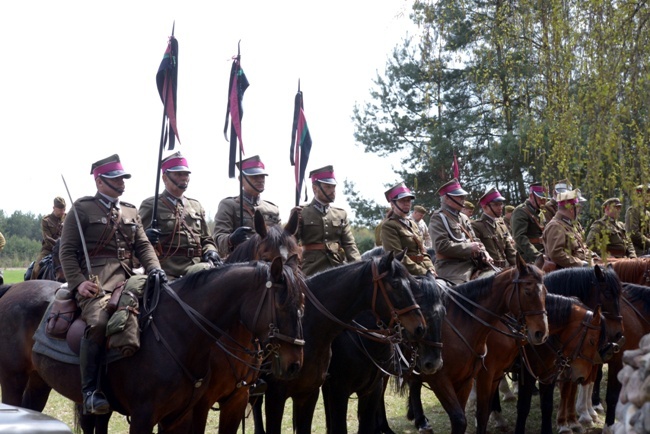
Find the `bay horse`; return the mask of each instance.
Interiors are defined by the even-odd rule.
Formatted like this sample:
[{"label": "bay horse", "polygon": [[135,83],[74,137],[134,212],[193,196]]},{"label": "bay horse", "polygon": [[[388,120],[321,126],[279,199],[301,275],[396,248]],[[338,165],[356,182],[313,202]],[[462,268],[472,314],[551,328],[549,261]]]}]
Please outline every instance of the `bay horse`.
[{"label": "bay horse", "polygon": [[[513,327],[524,328],[519,334],[533,344],[538,345],[546,341],[548,334],[548,326],[545,304],[546,289],[544,285],[542,271],[535,266],[524,262],[520,255],[517,255],[516,266],[503,270],[495,275],[478,279],[456,286],[447,288],[444,296],[447,313],[443,327],[444,363],[442,369],[432,375],[412,376],[409,382],[409,410],[407,416],[421,432],[433,432],[423,412],[420,394],[423,382],[428,383],[449,416],[451,423],[451,433],[456,434],[465,433],[467,421],[464,409],[477,371],[482,367],[487,349],[486,344],[488,334],[495,329],[498,321],[509,321]],[[508,312],[516,317],[516,325],[504,317]]]},{"label": "bay horse", "polygon": [[[389,375],[399,377],[408,376],[415,369],[422,373],[433,374],[443,366],[442,351],[442,323],[445,313],[441,291],[432,275],[413,279],[411,287],[416,300],[420,307],[427,323],[427,331],[424,337],[416,342],[400,343],[399,347],[384,340],[375,340],[348,329],[335,338],[332,344],[332,355],[326,380],[322,387],[328,433],[347,434],[347,418],[348,400],[354,392],[358,397],[358,433],[376,433],[385,416],[384,411],[383,394]],[[369,313],[365,312],[354,320],[366,327],[373,327],[375,320]]]},{"label": "bay horse", "polygon": [[[209,412],[215,403],[219,403],[219,434],[235,434],[244,417],[249,397],[250,386],[254,384],[261,372],[268,372],[271,361],[263,356],[259,343],[240,322],[227,329],[227,333],[218,340],[210,356],[213,374],[210,378],[210,382],[206,391],[185,419],[174,422],[173,426],[159,425],[162,431],[168,434],[179,433],[204,433]],[[298,214],[293,211],[288,222],[283,228],[279,225],[266,226],[262,215],[256,210],[254,222],[255,232],[252,237],[237,246],[225,261],[226,264],[252,260],[261,260],[269,262],[280,256],[295,273],[301,273],[299,268],[302,251],[295,238],[298,225]]]},{"label": "bay horse", "polygon": [[612,267],[622,282],[631,283],[641,285],[650,286],[650,258],[645,257],[641,258],[629,259],[621,258],[611,262]]},{"label": "bay horse", "polygon": [[[175,419],[183,415],[206,389],[210,376],[209,353],[213,342],[223,333],[223,329],[240,320],[259,337],[265,337],[263,342],[278,343],[278,337],[300,337],[300,317],[302,309],[302,289],[291,270],[278,259],[271,266],[264,263],[236,264],[196,273],[174,281],[161,292],[156,310],[148,316],[149,324],[141,333],[141,349],[131,357],[118,360],[107,365],[106,370],[105,391],[114,409],[131,417],[131,433],[150,433],[156,423]],[[81,402],[79,371],[78,365],[61,363],[39,353],[31,353],[35,369],[30,375],[36,375],[63,395],[76,402]],[[289,375],[300,369],[302,362],[302,345],[281,345],[278,350],[283,371]],[[0,319],[0,327],[15,320],[15,315],[3,315]],[[15,352],[29,352],[29,348],[14,348]],[[23,292],[23,299],[32,296]]]},{"label": "bay horse", "polygon": [[[391,252],[380,257],[374,257],[333,268],[308,277],[303,329],[305,340],[303,367],[297,378],[289,381],[281,381],[272,377],[265,377],[268,387],[265,396],[266,432],[270,434],[280,434],[282,430],[282,419],[286,400],[292,397],[294,433],[311,434],[311,425],[321,386],[326,376],[331,354],[331,342],[345,329],[351,327],[349,323],[364,310],[371,310],[377,315],[376,322],[387,324],[386,328],[377,332],[399,332],[402,328],[415,337],[423,337],[426,323],[411,291],[411,276],[401,262],[404,252],[396,256]],[[261,406],[263,400],[257,399],[254,406],[255,434],[265,433]]]},{"label": "bay horse", "polygon": [[[536,378],[540,383],[540,393],[543,397],[548,388],[552,394],[553,388],[543,387],[554,383],[556,378],[560,377],[575,382],[581,382],[590,375],[594,360],[598,357],[599,341],[602,331],[600,310],[593,312],[576,299],[550,293],[546,297],[546,306],[549,324],[549,339],[542,345],[532,346],[523,342],[518,342],[503,334],[509,330],[502,324],[498,327],[503,333],[491,333],[487,340],[488,351],[485,360],[485,369],[480,369],[476,378],[477,397],[476,406],[477,433],[486,434],[490,410],[501,412],[498,390],[498,386],[506,371],[512,364],[520,352],[523,356],[522,374],[517,407],[517,422],[516,433],[524,433],[526,418],[529,413],[533,386]],[[541,433],[548,434],[552,433],[551,414],[545,419],[544,413],[552,410],[552,406],[542,407],[542,420]],[[541,403],[546,402],[540,398]]]}]

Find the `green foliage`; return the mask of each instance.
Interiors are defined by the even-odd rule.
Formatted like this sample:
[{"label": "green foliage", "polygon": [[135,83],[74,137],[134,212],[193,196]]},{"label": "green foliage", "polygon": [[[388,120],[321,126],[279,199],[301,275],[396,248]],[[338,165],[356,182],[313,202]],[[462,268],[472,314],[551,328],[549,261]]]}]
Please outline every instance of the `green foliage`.
[{"label": "green foliage", "polygon": [[373,249],[375,246],[374,230],[371,230],[365,227],[352,226],[352,231],[357,247],[362,254],[367,251]]},{"label": "green foliage", "polygon": [[15,211],[9,218],[5,215],[4,211],[0,210],[0,231],[6,239],[6,244],[4,248],[0,253],[0,267],[4,268],[9,267],[27,267],[31,261],[36,259],[41,248],[41,229],[40,224],[42,217],[41,215],[37,216],[31,213],[23,213],[20,211]]}]

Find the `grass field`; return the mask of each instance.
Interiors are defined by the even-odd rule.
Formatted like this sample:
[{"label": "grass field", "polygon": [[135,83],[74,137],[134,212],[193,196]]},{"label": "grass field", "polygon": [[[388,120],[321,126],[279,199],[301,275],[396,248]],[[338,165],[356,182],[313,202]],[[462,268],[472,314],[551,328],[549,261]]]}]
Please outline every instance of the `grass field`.
[{"label": "grass field", "polygon": [[[417,432],[412,423],[406,419],[406,398],[395,391],[392,385],[387,391],[386,404],[389,422],[393,430],[397,433],[409,434]],[[450,425],[448,417],[430,390],[423,389],[423,401],[426,414],[436,433],[446,433],[450,431]],[[73,427],[73,407],[71,402],[53,391],[44,412],[56,418]],[[532,410],[528,420],[527,433],[533,434],[539,433],[539,397],[533,397]],[[322,401],[319,399],[312,427],[312,433],[326,433],[325,419]],[[115,414],[111,419],[109,433],[128,433],[128,422],[123,415]],[[504,417],[511,428],[504,433],[512,433],[516,417],[516,403],[512,402],[502,403]],[[356,413],[356,399],[352,398],[350,402],[348,413],[348,426],[349,432],[356,432],[357,428]],[[5,283],[15,283],[23,280],[25,269],[10,269],[4,271]],[[287,402],[283,423],[283,432],[292,433],[291,414],[291,401]],[[218,412],[211,412],[206,432],[216,434],[218,430]],[[474,418],[474,411],[468,409],[468,433],[475,433]],[[241,428],[238,432],[248,434],[253,433],[252,415],[245,420],[245,432]],[[490,422],[489,432],[495,433],[500,431]],[[598,433],[601,429],[591,429],[588,433]],[[560,399],[556,390],[556,405]],[[601,394],[604,398],[604,389]]]}]

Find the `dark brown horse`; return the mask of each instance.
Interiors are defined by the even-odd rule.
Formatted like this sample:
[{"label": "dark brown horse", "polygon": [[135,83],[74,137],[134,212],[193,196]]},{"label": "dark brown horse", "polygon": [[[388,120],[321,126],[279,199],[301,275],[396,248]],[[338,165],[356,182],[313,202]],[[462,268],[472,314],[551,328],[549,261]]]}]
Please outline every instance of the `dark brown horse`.
[{"label": "dark brown horse", "polygon": [[641,285],[650,286],[650,258],[636,258],[634,259],[617,259],[611,262],[611,265],[622,282],[631,283]]},{"label": "dark brown horse", "polygon": [[[428,383],[449,416],[451,423],[451,433],[456,434],[465,433],[467,422],[464,410],[476,373],[482,366],[487,349],[486,344],[488,334],[494,330],[500,321],[508,321],[515,327],[522,327],[524,331],[520,336],[535,345],[543,344],[548,336],[548,326],[545,305],[546,288],[543,283],[543,274],[537,267],[525,263],[521,257],[517,254],[517,266],[504,270],[493,276],[479,279],[447,289],[446,301],[447,313],[443,329],[443,352],[444,364],[441,370],[432,375],[413,376],[410,381],[409,414],[415,421],[416,426],[421,432],[432,431],[424,415],[420,395],[423,382]],[[516,319],[515,325],[504,316],[510,312]]]},{"label": "dark brown horse", "polygon": [[[280,434],[282,430],[282,420],[286,399],[293,398],[294,431],[299,434],[311,433],[311,424],[320,389],[325,379],[330,359],[330,349],[333,339],[348,327],[352,319],[365,310],[373,310],[377,316],[377,321],[387,323],[387,329],[392,331],[404,329],[413,336],[423,337],[426,325],[411,291],[411,276],[400,262],[402,254],[394,257],[392,252],[380,257],[376,257],[327,270],[307,278],[308,293],[303,322],[305,341],[304,366],[297,378],[289,381],[282,381],[267,376],[268,388],[265,396],[267,432]],[[261,399],[255,407],[255,433],[265,433],[261,410]]]},{"label": "dark brown horse", "polygon": [[[528,345],[521,346],[518,342],[502,333],[490,333],[487,342],[488,350],[485,360],[485,369],[480,369],[476,378],[476,390],[477,396],[476,405],[477,433],[486,433],[491,404],[499,404],[497,388],[505,373],[520,352],[524,355],[524,372],[533,371],[534,376],[521,382],[526,385],[534,382],[536,377],[542,384],[552,384],[558,376],[576,382],[582,382],[590,374],[593,362],[598,356],[598,345],[602,329],[600,311],[595,313],[589,310],[576,299],[548,293],[546,299],[546,306],[549,322],[549,339],[543,344],[535,347]],[[524,387],[520,385],[517,418],[518,430],[520,425],[525,428],[525,420],[530,408],[530,397],[524,398]],[[551,434],[550,413],[546,421],[543,417],[541,432],[545,434]],[[499,325],[501,332],[508,332],[504,325]],[[540,387],[541,393],[545,390]]]},{"label": "dark brown horse", "polygon": [[[131,433],[150,433],[156,423],[163,420],[171,422],[184,414],[206,389],[210,376],[209,354],[213,343],[222,334],[224,329],[241,320],[244,324],[266,343],[274,345],[281,343],[278,337],[300,337],[300,318],[302,307],[302,289],[293,272],[278,259],[270,266],[263,263],[237,264],[197,273],[175,281],[161,293],[157,308],[150,316],[150,325],[141,334],[141,349],[132,357],[115,361],[107,366],[105,389],[114,409],[131,416]],[[76,402],[81,400],[78,366],[63,363],[33,352],[32,357],[36,370],[28,375],[37,375],[62,394]],[[294,375],[302,365],[302,345],[279,345],[279,356],[283,372]],[[16,321],[15,316],[2,315],[0,323]],[[14,348],[14,352],[29,352],[30,347],[23,346]],[[23,293],[26,298],[32,295]]]}]

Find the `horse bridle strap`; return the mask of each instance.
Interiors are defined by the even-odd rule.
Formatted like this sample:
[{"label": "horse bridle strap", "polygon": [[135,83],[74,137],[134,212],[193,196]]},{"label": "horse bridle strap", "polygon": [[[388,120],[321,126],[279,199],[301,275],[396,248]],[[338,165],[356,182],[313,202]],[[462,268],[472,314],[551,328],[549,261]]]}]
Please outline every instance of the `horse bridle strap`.
[{"label": "horse bridle strap", "polygon": [[376,262],[372,261],[373,285],[372,310],[378,323],[382,322],[376,312],[376,304],[378,292],[378,288],[381,290],[384,300],[387,304],[392,314],[391,320],[387,329],[391,329],[394,325],[399,326],[400,322],[399,318],[400,316],[409,312],[421,308],[417,303],[399,310],[395,309],[387,293],[383,279],[387,275],[388,271],[384,271],[382,274],[378,274],[377,266]]},{"label": "horse bridle strap", "polygon": [[266,288],[261,297],[253,320],[253,324],[257,324],[266,297],[270,294],[271,308],[272,321],[269,325],[269,333],[268,335],[269,339],[276,339],[281,340],[293,345],[304,346],[305,342],[303,339],[291,337],[287,335],[281,334],[277,325],[276,309],[275,300],[275,288],[281,285],[274,284],[271,280],[267,280],[265,287]]}]

